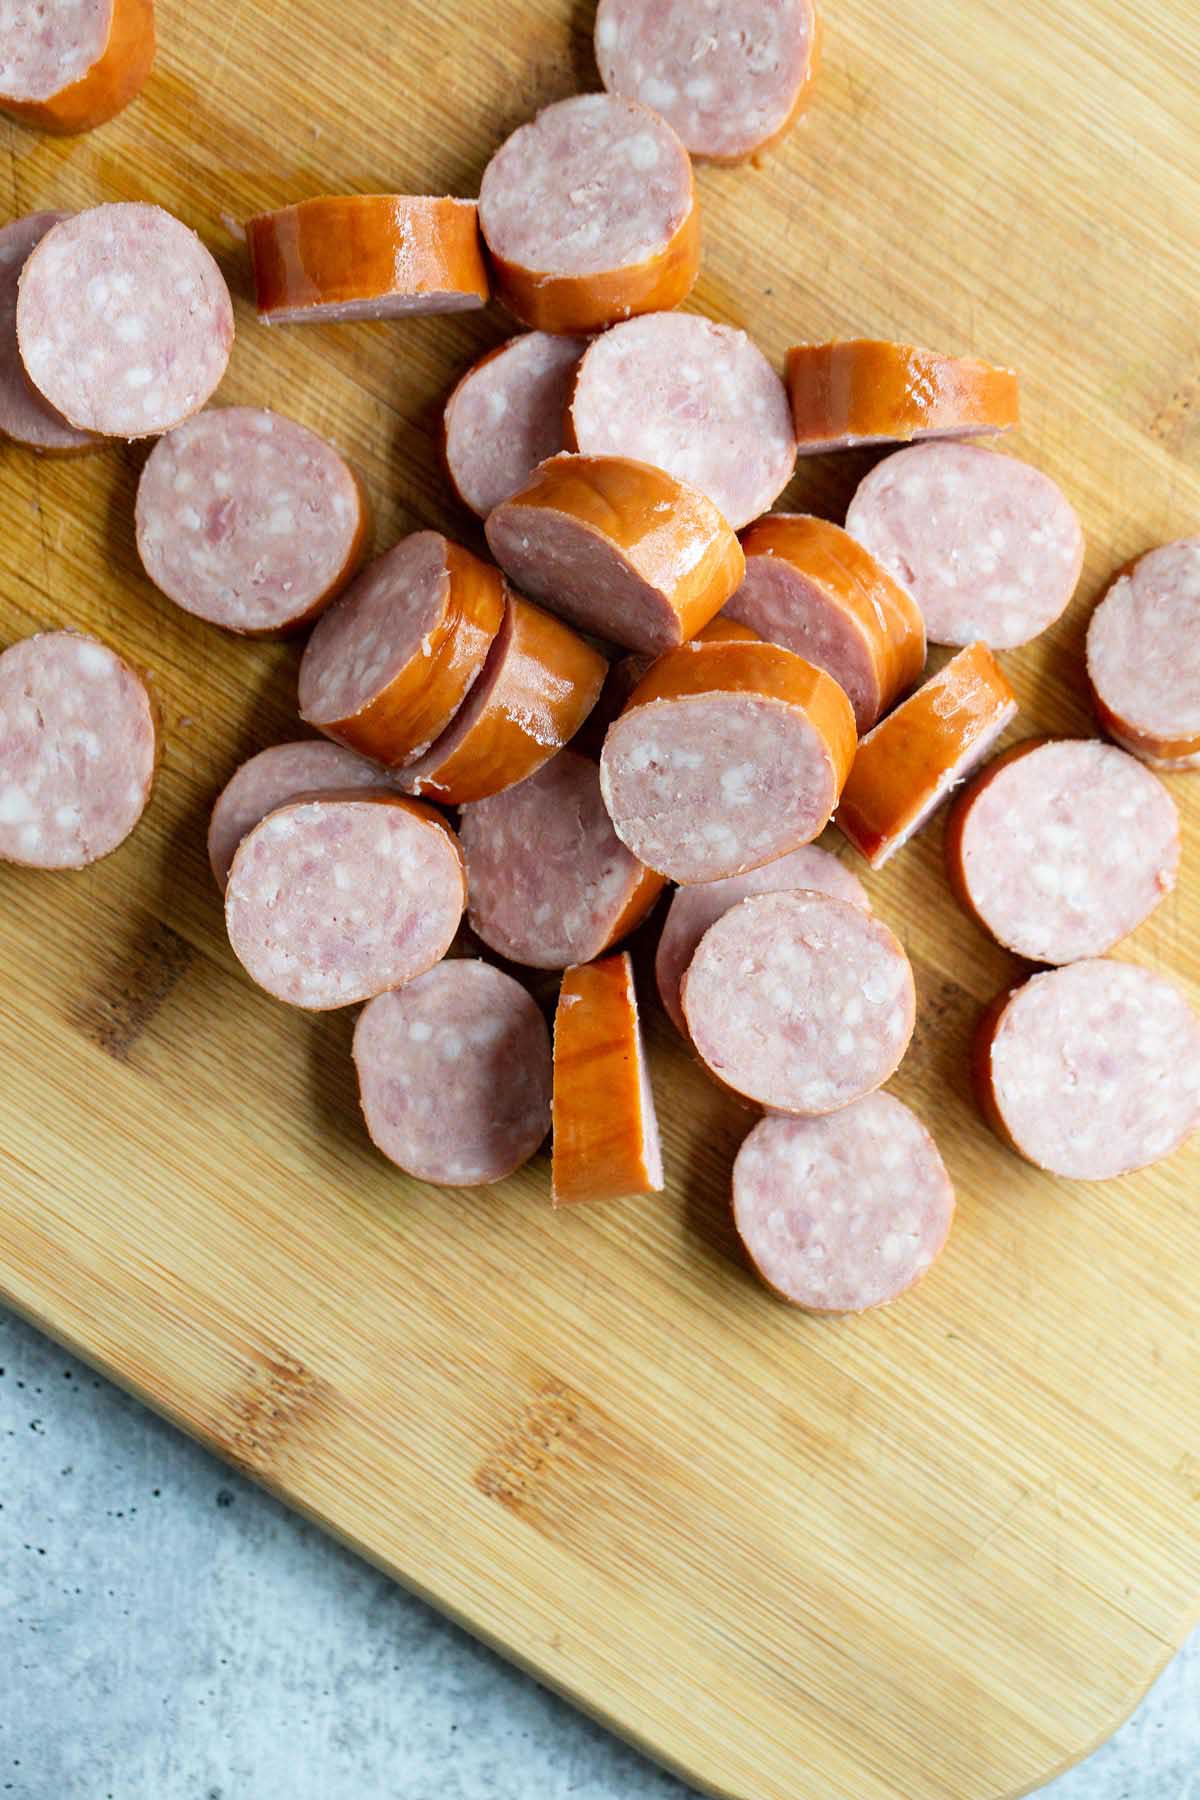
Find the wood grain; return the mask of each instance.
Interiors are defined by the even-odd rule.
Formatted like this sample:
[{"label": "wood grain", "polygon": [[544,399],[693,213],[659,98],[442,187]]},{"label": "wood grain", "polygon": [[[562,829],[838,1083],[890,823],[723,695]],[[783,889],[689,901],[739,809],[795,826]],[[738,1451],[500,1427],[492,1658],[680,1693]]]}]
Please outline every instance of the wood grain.
[{"label": "wood grain", "polygon": [[[797,1317],[759,1290],[737,1258],[727,1208],[728,1164],[749,1119],[701,1077],[656,1009],[647,1009],[670,1181],[665,1197],[551,1215],[546,1156],[492,1194],[445,1193],[402,1180],[372,1152],[356,1117],[347,1018],[301,1018],[249,988],[228,954],[202,840],[210,798],[246,752],[292,734],[296,649],[235,642],[164,603],[139,574],[131,529],[138,450],[70,463],[0,452],[4,637],[71,622],[98,631],[148,667],[166,714],[165,766],[148,819],[121,854],[76,878],[2,868],[0,1285],[13,1304],[277,1492],[700,1786],[754,1800],[997,1800],[1039,1783],[1111,1731],[1185,1634],[1200,1590],[1199,1146],[1140,1176],[1098,1187],[1055,1182],[1004,1153],[978,1122],[968,1093],[967,1044],[977,1010],[1018,968],[950,903],[934,827],[867,885],[917,965],[921,1023],[895,1088],[935,1129],[960,1194],[960,1217],[943,1263],[917,1294],[878,1316],[843,1324]],[[796,338],[869,333],[979,353],[1024,370],[1025,425],[1013,444],[1065,485],[1084,517],[1090,552],[1077,600],[1059,626],[1005,663],[1023,704],[1020,731],[1091,731],[1079,660],[1086,615],[1115,566],[1200,519],[1200,372],[1195,305],[1200,17],[1184,0],[926,0],[921,7],[829,0],[826,62],[811,114],[760,170],[702,170],[707,260],[692,305],[750,329],[776,361]],[[377,546],[416,526],[448,527],[478,549],[478,525],[453,507],[435,455],[438,405],[460,368],[507,332],[501,315],[270,332],[253,324],[236,218],[323,191],[474,192],[489,150],[538,104],[595,83],[585,0],[495,0],[485,19],[468,5],[160,0],[161,60],[140,103],[89,139],[50,141],[4,126],[6,212],[136,197],[161,201],[203,233],[236,290],[240,333],[222,401],[273,403],[336,440],[365,472],[379,515]],[[1185,818],[1184,886],[1133,939],[1126,954],[1177,974],[1200,1000],[1200,777],[1173,777]],[[856,453],[804,464],[786,498],[836,515],[871,458]]]}]

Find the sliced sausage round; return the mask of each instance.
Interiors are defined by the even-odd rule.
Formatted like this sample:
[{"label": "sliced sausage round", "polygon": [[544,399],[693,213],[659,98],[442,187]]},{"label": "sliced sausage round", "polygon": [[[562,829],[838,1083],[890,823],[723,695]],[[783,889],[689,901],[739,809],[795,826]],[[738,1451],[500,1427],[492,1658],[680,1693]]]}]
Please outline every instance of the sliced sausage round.
[{"label": "sliced sausage round", "polygon": [[840,830],[875,870],[883,866],[932,816],[956,785],[984,760],[1017,711],[1016,697],[987,645],[978,643],[961,650],[859,742],[835,818]]},{"label": "sliced sausage round", "polygon": [[680,987],[697,945],[710,925],[745,898],[766,893],[805,889],[827,893],[870,912],[870,901],[860,881],[837,857],[811,843],[742,876],[679,888],[674,892],[659,939],[655,966],[657,986],[664,1008],[679,1031],[688,1035],[680,1000]]},{"label": "sliced sausage round", "polygon": [[924,666],[926,651],[924,621],[915,601],[867,551],[836,524],[806,515],[771,514],[758,521],[742,537],[747,570],[742,585],[726,606],[725,616],[749,625],[760,637],[795,652],[831,675],[850,698],[858,731],[863,734],[917,678]]},{"label": "sliced sausage round", "polygon": [[859,486],[847,511],[846,527],[914,597],[923,612],[929,641],[959,646],[981,640],[996,649],[1014,648],[1039,635],[1063,613],[1074,592],[1082,566],[1084,542],[1079,519],[1060,487],[1034,466],[978,445],[930,441],[897,452],[876,465]]},{"label": "sliced sausage round", "polygon": [[530,777],[573,737],[596,702],[608,670],[604,658],[560,620],[509,590],[503,620],[481,671],[451,723],[424,756],[404,770],[399,782],[406,791],[446,804],[465,805],[496,795]]},{"label": "sliced sausage round", "polygon": [[597,62],[605,89],[644,102],[669,121],[694,156],[725,163],[741,162],[769,148],[788,132],[807,103],[819,56],[819,25],[814,0],[736,0],[736,5],[698,7],[693,0],[599,0],[594,37]]},{"label": "sliced sausage round", "polygon": [[595,331],[633,314],[679,305],[694,285],[700,261],[699,211],[689,155],[670,125],[649,108],[604,94],[580,94],[550,105],[506,140],[485,168],[479,195],[479,221],[491,260],[498,299],[524,324],[545,331],[574,334]]},{"label": "sliced sausage round", "polygon": [[270,813],[286,803],[310,795],[361,788],[377,789],[388,780],[382,768],[340,745],[315,738],[268,747],[241,765],[226,784],[213,806],[207,837],[208,858],[218,887],[224,892],[234,853],[247,833]]},{"label": "sliced sausage round", "polygon": [[526,483],[538,465],[564,449],[564,415],[586,339],[536,331],[509,340],[478,360],[460,379],[448,399],[444,413],[444,451],[449,477],[459,499],[482,518]]},{"label": "sliced sausage round", "polygon": [[420,759],[448,726],[482,668],[504,613],[504,585],[499,572],[435,531],[410,534],[369,565],[315,627],[300,664],[298,695],[301,718],[332,738],[389,767],[404,767]]},{"label": "sliced sausage round", "polygon": [[963,438],[1006,431],[1019,423],[1019,386],[1017,373],[970,357],[955,357],[909,345],[884,341],[862,339],[797,345],[787,352],[786,373],[800,455],[881,443],[939,437]]},{"label": "sliced sausage round", "polygon": [[1151,1164],[1171,1154],[1200,1125],[1200,1021],[1175,984],[1146,968],[1107,959],[1089,959],[1037,974],[995,1001],[980,1023],[975,1050],[976,1087],[983,1113],[998,1135],[1027,1160],[1054,1174],[1082,1180],[1108,1179]]},{"label": "sliced sausage round", "polygon": [[156,725],[151,699],[142,681],[113,650],[91,638],[69,630],[31,636],[0,654],[0,859],[47,869],[80,869],[115,850],[133,831],[148,803],[156,764]]},{"label": "sliced sausage round", "polygon": [[1200,535],[1155,548],[1122,571],[1093,613],[1087,633],[1087,670],[1102,727],[1122,746],[1152,766],[1168,770],[1200,767]]},{"label": "sliced sausage round", "polygon": [[695,634],[737,590],[745,564],[737,539],[715,505],[705,495],[658,468],[616,457],[559,455],[542,464],[524,487],[497,507],[487,519],[486,534],[493,555],[516,584],[579,627],[616,644],[653,655],[677,646]]},{"label": "sliced sausage round", "polygon": [[663,469],[709,496],[735,531],[768,510],[792,475],[795,462],[795,439],[786,389],[770,363],[744,332],[689,313],[659,313],[613,327],[591,345],[580,362],[567,425],[568,444],[588,456],[625,456]]},{"label": "sliced sausage round", "polygon": [[569,749],[561,751],[530,778],[492,798],[464,807],[460,820],[460,834],[468,875],[470,924],[482,941],[499,954],[526,966],[554,969],[593,959],[635,928],[649,911],[664,885],[662,878],[645,868],[616,837],[602,801],[597,765]]},{"label": "sliced sausage round", "polygon": [[1146,919],[1175,885],[1181,852],[1178,810],[1163,784],[1126,752],[1098,741],[1037,739],[1017,745],[981,772],[960,794],[947,825],[946,860],[951,885],[966,910],[1004,946],[1032,961],[1059,964],[1104,954]]},{"label": "sliced sausage round", "polygon": [[828,821],[846,778],[856,743],[853,714],[845,694],[830,677],[787,650],[761,643],[689,644],[656,660],[605,737],[600,767],[604,801],[619,837],[641,862],[680,883],[703,883],[746,873],[814,839]]},{"label": "sliced sausage round", "polygon": [[801,890],[749,897],[722,915],[701,938],[682,981],[681,1003],[692,1044],[712,1073],[729,1088],[773,1111],[802,1115],[829,1114],[881,1086],[896,1070],[911,1040],[915,1014],[915,988],[909,959],[890,929],[859,907],[824,893]]},{"label": "sliced sausage round", "polygon": [[662,1191],[664,1180],[659,1133],[645,1049],[642,1040],[631,960],[627,952],[567,970],[563,977],[555,1018],[553,1057],[552,1203],[556,1208],[582,1202],[613,1199]]},{"label": "sliced sausage round", "polygon": [[157,435],[181,423],[204,406],[224,375],[235,334],[230,294],[215,260],[194,232],[161,208],[139,202],[101,205],[69,217],[48,231],[26,262],[19,281],[16,321],[19,348],[27,373],[47,402],[78,430],[131,439]]},{"label": "sliced sausage round", "polygon": [[479,234],[476,202],[454,198],[389,195],[322,196],[246,220],[245,229],[253,270],[258,318],[264,324],[347,322],[479,309],[488,302],[490,289]]},{"label": "sliced sausage round", "polygon": [[311,1010],[326,1010],[360,1002],[417,978],[442,958],[457,932],[466,899],[463,859],[453,831],[435,810],[403,796],[363,790],[297,800],[274,810],[245,836],[232,860],[224,902],[230,945],[251,978],[277,999]]},{"label": "sliced sausage round", "polygon": [[819,1313],[858,1313],[894,1300],[920,1280],[943,1250],[954,1218],[954,1190],[934,1140],[916,1115],[894,1096],[877,1091],[827,1117],[814,1119],[764,1118],[744,1141],[732,1169],[734,1223],[751,1262],[763,1282],[788,1303]]},{"label": "sliced sausage round", "polygon": [[188,612],[230,630],[250,636],[293,630],[311,621],[343,590],[363,559],[370,522],[367,495],[356,474],[329,443],[299,423],[261,407],[208,408],[158,440],[139,479],[135,513],[138,551],[148,576],[162,592]]},{"label": "sliced sausage round", "polygon": [[111,119],[139,93],[152,67],[155,51],[154,0],[66,0],[48,6],[45,0],[9,0],[0,19],[0,109],[25,124],[59,136],[85,132]]},{"label": "sliced sausage round", "polygon": [[509,975],[481,961],[464,958],[441,962],[400,989],[371,999],[356,1023],[353,1046],[361,1106],[369,1135],[379,1150],[402,1170],[424,1181],[463,1187],[491,1184],[512,1174],[534,1154],[549,1131],[552,1076],[550,1038],[542,1013],[527,992]]},{"label": "sliced sausage round", "polygon": [[75,454],[101,448],[104,440],[70,426],[48,403],[28,379],[17,347],[16,312],[19,279],[27,257],[51,228],[71,215],[60,212],[37,212],[15,220],[0,229],[0,433],[19,444],[47,454]]}]

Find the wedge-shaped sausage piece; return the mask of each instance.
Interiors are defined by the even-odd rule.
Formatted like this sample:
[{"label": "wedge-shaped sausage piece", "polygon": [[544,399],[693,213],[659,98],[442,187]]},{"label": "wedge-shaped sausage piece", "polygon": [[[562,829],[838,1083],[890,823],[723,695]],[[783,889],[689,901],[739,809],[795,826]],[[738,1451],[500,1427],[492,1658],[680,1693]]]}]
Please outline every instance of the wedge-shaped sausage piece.
[{"label": "wedge-shaped sausage piece", "polygon": [[80,869],[115,850],[135,828],[149,800],[156,764],[157,740],[154,710],[144,683],[116,653],[94,639],[68,630],[31,636],[0,654],[0,859],[46,869]]},{"label": "wedge-shaped sausage piece", "polygon": [[1034,739],[1013,747],[981,772],[958,796],[946,827],[946,864],[951,885],[964,908],[1004,946],[1035,962],[1063,964],[1104,954],[1146,919],[1175,885],[1180,857],[1179,812],[1162,782],[1123,751],[1099,741]]},{"label": "wedge-shaped sausage piece", "polygon": [[114,117],[139,93],[152,67],[156,48],[153,0],[9,0],[0,23],[0,109],[25,124],[59,136],[86,132]]},{"label": "wedge-shaped sausage piece", "polygon": [[873,1093],[827,1117],[816,1119],[765,1118],[752,1130],[739,1151],[733,1170],[733,1220],[751,1263],[765,1284],[788,1303],[819,1313],[858,1313],[894,1300],[923,1277],[943,1249],[953,1221],[955,1203],[952,1185],[934,1140],[912,1111],[889,1093]]},{"label": "wedge-shaped sausage piece", "polygon": [[775,1112],[816,1116],[834,1111],[881,1086],[896,1070],[911,1040],[916,1011],[912,970],[903,948],[885,924],[846,901],[813,891],[801,890],[750,897],[725,913],[703,935],[682,982],[682,1010],[694,1047],[711,1072],[727,1087]]},{"label": "wedge-shaped sausage piece", "polygon": [[234,853],[247,833],[273,810],[297,798],[358,788],[377,789],[388,781],[385,770],[344,747],[319,738],[270,746],[241,765],[222,789],[213,806],[207,837],[208,858],[218,887],[224,892]]},{"label": "wedge-shaped sausage piece", "polygon": [[606,89],[652,106],[670,122],[694,156],[725,163],[741,162],[768,149],[786,134],[807,104],[818,62],[820,30],[814,0],[740,0],[706,8],[692,0],[600,0],[595,25],[596,60]]},{"label": "wedge-shaped sausage piece", "polygon": [[479,220],[491,259],[497,297],[524,324],[544,331],[575,334],[596,331],[629,315],[677,306],[692,289],[700,264],[699,214],[690,157],[670,125],[647,107],[605,94],[581,94],[549,106],[508,138],[487,164],[480,187]]},{"label": "wedge-shaped sausage piece", "polygon": [[984,1116],[1003,1140],[1037,1167],[1073,1179],[1105,1180],[1151,1164],[1171,1154],[1200,1125],[1200,1021],[1175,984],[1148,969],[1110,959],[1089,959],[1038,974],[996,1000],[981,1019],[975,1046],[975,1085]]},{"label": "wedge-shaped sausage piece", "polygon": [[233,859],[225,895],[226,926],[233,950],[251,978],[276,998],[313,1011],[355,1004],[414,979],[438,962],[452,943],[462,917],[466,895],[462,856],[454,832],[436,810],[396,794],[355,790],[294,801],[274,811],[245,836]]},{"label": "wedge-shaped sausage piece", "polygon": [[658,466],[708,496],[737,531],[768,510],[794,472],[795,438],[786,390],[776,371],[746,333],[693,314],[662,312],[621,324],[596,339],[580,362],[567,422],[567,446],[589,456],[623,456]]},{"label": "wedge-shaped sausage piece", "polygon": [[509,590],[503,620],[481,672],[448,728],[419,761],[408,766],[399,778],[404,790],[445,804],[464,805],[496,795],[530,777],[575,735],[596,702],[607,673],[605,659],[566,624]]},{"label": "wedge-shaped sausage piece", "polygon": [[554,1025],[552,1197],[555,1207],[662,1191],[664,1183],[659,1134],[647,1061],[640,1030],[631,959],[625,952],[603,960],[565,970]]},{"label": "wedge-shaped sausage piece", "polygon": [[247,220],[245,228],[253,269],[258,317],[263,324],[331,323],[479,309],[489,300],[489,284],[479,236],[476,202],[430,196],[356,195],[316,198]]},{"label": "wedge-shaped sausage piece", "polygon": [[586,339],[537,331],[508,340],[480,359],[461,377],[447,401],[443,421],[445,462],[457,498],[482,518],[528,482],[538,465],[564,449],[564,417],[577,365],[586,345]]},{"label": "wedge-shaped sausage piece", "polygon": [[299,671],[298,699],[301,716],[326,735],[389,767],[405,767],[421,758],[451,722],[481,670],[504,615],[504,583],[498,571],[437,532],[412,533],[370,564],[319,622],[307,644]]},{"label": "wedge-shaped sausage piece", "polygon": [[793,651],[829,673],[848,694],[859,733],[865,732],[917,678],[924,666],[926,650],[924,620],[914,600],[874,557],[837,525],[808,515],[768,514],[742,535],[747,574],[723,615],[745,623],[761,637]]},{"label": "wedge-shaped sausage piece", "polygon": [[932,437],[967,437],[1005,431],[1019,423],[1019,387],[1017,373],[970,357],[955,357],[913,346],[878,340],[859,339],[797,345],[787,352],[786,373],[800,455],[820,453],[851,447]]},{"label": "wedge-shaped sausage piece", "polygon": [[16,311],[19,279],[25,262],[47,232],[70,215],[60,212],[38,212],[22,216],[0,229],[0,434],[35,451],[51,455],[73,455],[101,448],[105,440],[91,433],[75,430],[52,408],[29,379],[19,353],[16,330]]},{"label": "wedge-shaped sausage piece", "polygon": [[664,886],[664,878],[644,867],[616,837],[601,796],[599,774],[595,763],[567,748],[529,778],[495,797],[464,807],[459,825],[468,874],[470,924],[482,941],[499,954],[527,966],[555,969],[598,956],[635,928],[647,914]]},{"label": "wedge-shaped sausage piece", "polygon": [[498,506],[487,519],[486,533],[493,555],[518,586],[582,629],[627,648],[655,655],[692,638],[736,590],[744,570],[743,554],[730,527],[708,498],[661,469],[615,457],[560,455],[545,461],[522,489]]},{"label": "wedge-shaped sausage piece", "polygon": [[535,1153],[550,1128],[551,1050],[547,1025],[537,1005],[515,979],[483,961],[459,958],[441,962],[400,989],[370,1000],[356,1023],[353,1046],[362,1109],[369,1134],[380,1151],[403,1170],[423,1180],[453,1186],[476,1186],[496,1182],[512,1174]]},{"label": "wedge-shaped sausage piece", "polygon": [[46,401],[76,430],[130,439],[159,435],[183,422],[205,404],[224,375],[235,334],[230,294],[215,260],[193,231],[160,207],[137,202],[100,205],[66,218],[47,232],[25,262],[19,281],[16,320],[18,344],[27,374]]},{"label": "wedge-shaped sausage piece", "polygon": [[1200,535],[1177,541],[1149,552],[1122,571],[1092,615],[1087,636],[1087,668],[1096,708],[1103,727],[1117,742],[1151,766],[1169,771],[1200,767]]},{"label": "wedge-shaped sausage piece", "polygon": [[860,741],[836,814],[836,825],[875,869],[882,867],[926,822],[959,782],[982,761],[1018,710],[1016,697],[988,647],[980,642],[962,650]]},{"label": "wedge-shaped sausage piece", "polygon": [[928,638],[935,643],[965,645],[980,640],[997,649],[1013,648],[1038,636],[1061,615],[1073,596],[1082,565],[1085,544],[1079,519],[1063,492],[1049,477],[1029,464],[979,445],[929,441],[897,452],[876,465],[860,484],[847,511],[846,528],[906,587],[923,611]]},{"label": "wedge-shaped sausage piece", "polygon": [[604,801],[619,837],[640,861],[679,883],[705,882],[743,874],[813,840],[828,822],[846,778],[856,743],[853,713],[844,692],[830,677],[791,652],[765,643],[722,642],[689,644],[656,660],[605,737],[600,768]]}]

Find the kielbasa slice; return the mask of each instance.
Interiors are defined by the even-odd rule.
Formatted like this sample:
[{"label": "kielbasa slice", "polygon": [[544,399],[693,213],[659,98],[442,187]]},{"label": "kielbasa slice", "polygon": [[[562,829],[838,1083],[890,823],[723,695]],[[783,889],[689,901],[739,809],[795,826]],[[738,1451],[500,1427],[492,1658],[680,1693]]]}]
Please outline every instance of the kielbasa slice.
[{"label": "kielbasa slice", "polygon": [[880,443],[938,437],[964,438],[1010,430],[1019,422],[1019,388],[1017,372],[993,366],[975,358],[951,356],[906,344],[863,339],[798,345],[789,350],[785,367],[800,455],[805,455]]},{"label": "kielbasa slice", "polygon": [[626,952],[565,971],[555,1017],[553,1052],[553,1117],[552,1200],[555,1208],[590,1201],[607,1200],[662,1191],[664,1183],[659,1133],[646,1055],[641,1035],[631,960]]},{"label": "kielbasa slice", "polygon": [[102,448],[104,440],[90,433],[76,430],[55,412],[27,376],[17,345],[16,312],[19,278],[29,255],[50,229],[71,215],[61,212],[37,212],[15,220],[0,229],[0,433],[15,442],[45,454],[70,455]]},{"label": "kielbasa slice", "polygon": [[1169,771],[1200,767],[1200,535],[1153,549],[1121,572],[1092,615],[1087,634],[1087,668],[1095,705],[1103,727],[1116,741],[1151,766]]},{"label": "kielbasa slice", "polygon": [[0,27],[0,109],[23,123],[58,136],[86,132],[114,117],[139,93],[152,67],[156,48],[153,0],[73,0],[47,5],[45,0],[8,0]]},{"label": "kielbasa slice", "polygon": [[586,339],[535,331],[509,340],[480,359],[459,379],[444,409],[444,454],[450,479],[459,500],[482,518],[525,485],[540,463],[564,450],[564,416],[579,359],[586,347]]},{"label": "kielbasa slice", "polygon": [[385,770],[342,746],[319,738],[276,745],[263,750],[239,767],[218,796],[212,810],[207,838],[209,861],[218,887],[224,892],[234,854],[245,835],[266,816],[284,804],[304,796],[361,788],[377,789],[388,780]]}]

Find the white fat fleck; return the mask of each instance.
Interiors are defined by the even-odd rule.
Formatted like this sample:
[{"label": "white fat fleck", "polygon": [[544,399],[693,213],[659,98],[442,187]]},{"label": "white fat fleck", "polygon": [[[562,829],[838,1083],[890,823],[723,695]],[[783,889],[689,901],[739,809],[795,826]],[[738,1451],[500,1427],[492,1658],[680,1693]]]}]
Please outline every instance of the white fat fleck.
[{"label": "white fat fleck", "polygon": [[226,469],[218,469],[213,471],[211,479],[214,491],[220,494],[225,494],[232,491],[233,483],[231,472]]},{"label": "white fat fleck", "polygon": [[744,762],[726,767],[720,774],[720,787],[723,800],[728,805],[743,805],[748,803],[752,797],[751,785],[755,772],[755,764],[751,762]]},{"label": "white fat fleck", "polygon": [[154,373],[152,368],[146,365],[136,365],[125,373],[125,383],[129,388],[140,389],[148,386],[154,381]]},{"label": "white fat fleck", "polygon": [[419,1043],[429,1042],[433,1035],[433,1026],[423,1020],[414,1020],[409,1027],[408,1035],[411,1041]]},{"label": "white fat fleck", "polygon": [[27,851],[34,851],[40,846],[42,838],[41,828],[37,824],[31,823],[23,826],[19,834],[19,841],[22,848]]},{"label": "white fat fleck", "polygon": [[649,76],[641,84],[640,97],[647,106],[660,110],[673,104],[677,98],[677,91],[673,84],[664,81],[654,76]]},{"label": "white fat fleck", "polygon": [[441,1058],[448,1061],[454,1060],[461,1054],[464,1047],[464,1041],[462,1035],[453,1029],[444,1029],[441,1034],[438,1047]]},{"label": "white fat fleck", "polygon": [[111,279],[112,292],[119,297],[128,297],[133,291],[134,284],[132,276],[122,271],[114,274]]},{"label": "white fat fleck", "polygon": [[110,673],[111,663],[109,653],[100,645],[85,642],[78,645],[76,649],[76,665],[80,673],[91,676],[102,676]]},{"label": "white fat fleck", "polygon": [[181,468],[175,475],[172,486],[175,493],[182,494],[190,492],[194,485],[194,477],[191,471]]},{"label": "white fat fleck", "polygon": [[79,737],[79,741],[84,751],[86,758],[90,761],[95,761],[99,759],[101,752],[101,744],[98,735],[92,731],[83,731]]},{"label": "white fat fleck", "polygon": [[290,506],[277,506],[270,514],[267,523],[268,535],[287,535],[295,529],[295,518]]},{"label": "white fat fleck", "polygon": [[64,805],[57,808],[54,814],[54,822],[60,827],[65,829],[73,827],[79,823],[81,817],[80,808],[69,805]]},{"label": "white fat fleck", "polygon": [[353,877],[350,869],[345,863],[335,863],[332,872],[335,887],[340,891],[350,891],[353,885]]},{"label": "white fat fleck", "polygon": [[181,524],[187,529],[193,531],[198,531],[202,525],[201,515],[192,506],[186,506],[180,509],[179,518]]},{"label": "white fat fleck", "polygon": [[87,289],[87,300],[93,311],[102,312],[110,298],[111,290],[108,280],[102,276],[96,275],[89,281]]},{"label": "white fat fleck", "polygon": [[629,159],[635,169],[642,171],[646,171],[655,167],[659,160],[659,147],[654,137],[648,131],[636,135],[629,141],[628,148]]},{"label": "white fat fleck", "polygon": [[490,418],[494,422],[498,421],[508,410],[508,397],[503,391],[493,390],[488,397],[488,410]]},{"label": "white fat fleck", "polygon": [[596,41],[599,48],[606,51],[612,51],[617,47],[620,35],[618,21],[610,14],[606,14],[598,21],[596,29]]},{"label": "white fat fleck", "polygon": [[145,335],[145,320],[140,314],[130,313],[122,316],[116,323],[115,334],[120,342],[130,344],[141,341]]},{"label": "white fat fleck", "polygon": [[704,75],[693,78],[686,83],[685,92],[688,98],[701,103],[711,100],[715,93],[715,83],[711,76]]},{"label": "white fat fleck", "polygon": [[268,415],[260,415],[253,420],[253,430],[262,435],[270,435],[273,431],[273,419]]},{"label": "white fat fleck", "polygon": [[1031,871],[1031,878],[1034,886],[1044,893],[1055,894],[1062,890],[1062,876],[1060,870],[1052,864],[1043,863],[1034,865]]},{"label": "white fat fleck", "polygon": [[33,808],[28,795],[17,785],[9,785],[0,792],[0,824],[14,824],[33,816]]},{"label": "white fat fleck", "polygon": [[839,1055],[848,1056],[854,1052],[858,1040],[853,1032],[847,1029],[841,1032],[836,1041],[836,1048]]},{"label": "white fat fleck", "polygon": [[627,755],[627,766],[633,773],[641,773],[646,771],[654,761],[662,759],[659,747],[655,742],[642,741],[635,743]]}]

